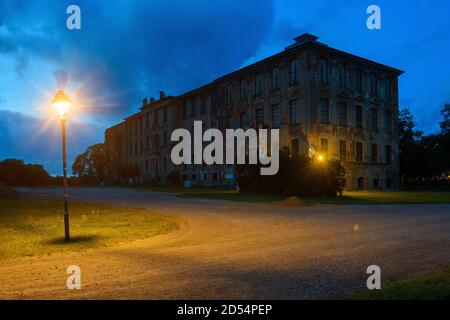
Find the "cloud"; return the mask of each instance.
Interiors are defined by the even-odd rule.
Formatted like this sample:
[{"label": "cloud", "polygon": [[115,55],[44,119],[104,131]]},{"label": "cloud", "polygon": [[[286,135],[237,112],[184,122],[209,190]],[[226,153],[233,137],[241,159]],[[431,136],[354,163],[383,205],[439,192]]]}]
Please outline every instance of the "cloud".
[{"label": "cloud", "polygon": [[133,105],[139,103],[144,96],[154,95],[162,89],[171,94],[178,94],[196,87],[238,67],[250,56],[256,53],[272,27],[274,16],[272,0],[247,1],[243,4],[242,0],[192,1],[177,0],[173,1],[95,1],[81,0],[76,2],[81,7],[82,30],[70,31],[65,27],[66,5],[64,1],[37,0],[13,1],[0,0],[0,7],[5,8],[3,20],[6,38],[0,48],[18,51],[18,71],[23,73],[27,65],[38,59],[45,61],[53,67],[53,74],[57,75],[56,82],[61,81],[59,77],[63,74],[73,82],[78,82],[86,97],[94,97],[92,112],[115,117],[128,114]]},{"label": "cloud", "polygon": [[[15,158],[24,159],[31,162],[43,164],[48,171],[53,174],[60,174],[61,170],[61,134],[58,119],[40,119],[28,116],[18,113],[4,110],[0,110],[0,139],[1,143],[0,154],[0,159],[11,158]],[[100,142],[96,139],[102,134],[103,129],[97,126],[75,122],[68,122],[67,132],[68,160],[69,172],[71,172],[71,165],[76,156],[85,150],[87,146]]]}]

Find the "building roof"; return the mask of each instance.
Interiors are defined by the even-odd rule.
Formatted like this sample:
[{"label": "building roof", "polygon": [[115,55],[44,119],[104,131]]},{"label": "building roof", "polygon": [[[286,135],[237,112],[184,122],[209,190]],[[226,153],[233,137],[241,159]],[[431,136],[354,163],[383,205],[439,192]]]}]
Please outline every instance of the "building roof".
[{"label": "building roof", "polygon": [[222,80],[234,77],[238,74],[246,72],[255,69],[264,64],[277,59],[285,55],[298,50],[300,48],[308,46],[314,46],[327,51],[341,55],[343,55],[366,64],[373,65],[374,67],[384,69],[397,75],[401,75],[404,71],[355,55],[331,47],[316,40],[320,37],[306,33],[305,33],[293,39],[296,41],[287,47],[282,51],[244,67],[224,75],[202,86],[186,92],[178,96],[180,97],[184,97],[203,90]]}]

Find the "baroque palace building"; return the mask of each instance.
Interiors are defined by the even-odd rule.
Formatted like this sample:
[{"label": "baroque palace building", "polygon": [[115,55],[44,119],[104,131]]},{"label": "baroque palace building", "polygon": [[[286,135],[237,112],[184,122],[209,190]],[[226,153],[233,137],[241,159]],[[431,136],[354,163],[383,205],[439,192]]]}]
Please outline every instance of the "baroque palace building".
[{"label": "baroque palace building", "polygon": [[171,161],[171,149],[174,144],[170,140],[171,132],[178,128],[187,128],[193,133],[193,120],[201,120],[205,128],[256,128],[262,126],[280,129],[280,147],[288,147],[292,153],[304,153],[319,152],[329,159],[340,160],[346,170],[346,190],[377,189],[399,189],[398,98],[398,77],[403,71],[338,50],[317,41],[318,37],[307,33],[295,38],[295,43],[274,55],[221,77],[203,86],[178,96],[166,96],[162,91],[158,99],[144,100],[139,112],[127,118],[122,122],[106,130],[105,141],[108,152],[108,183],[120,182],[124,165],[139,167],[139,174],[133,182],[157,181],[163,183],[167,181],[167,174],[176,169],[180,171],[186,184],[215,185],[233,185],[235,179],[233,167],[224,165],[187,165],[175,166]]}]

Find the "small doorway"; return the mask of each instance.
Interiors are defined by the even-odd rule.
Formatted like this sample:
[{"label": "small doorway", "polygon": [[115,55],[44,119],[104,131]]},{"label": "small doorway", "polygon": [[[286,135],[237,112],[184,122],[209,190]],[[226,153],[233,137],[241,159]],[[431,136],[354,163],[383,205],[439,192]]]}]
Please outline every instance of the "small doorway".
[{"label": "small doorway", "polygon": [[357,190],[364,190],[364,177],[358,177],[357,182]]}]

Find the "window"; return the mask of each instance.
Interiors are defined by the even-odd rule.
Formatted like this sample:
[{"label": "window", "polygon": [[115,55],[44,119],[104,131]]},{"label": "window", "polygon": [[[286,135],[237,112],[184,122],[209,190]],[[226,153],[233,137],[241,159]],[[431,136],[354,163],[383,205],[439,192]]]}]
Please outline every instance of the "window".
[{"label": "window", "polygon": [[143,152],[144,148],[144,142],[142,139],[140,142],[140,152]]},{"label": "window", "polygon": [[163,140],[163,145],[166,146],[167,146],[169,141],[168,140],[168,132],[166,131],[164,131],[163,136],[164,142]]},{"label": "window", "polygon": [[345,127],[346,125],[347,127],[347,104],[344,102],[339,102],[338,105],[339,124],[339,126]]},{"label": "window", "polygon": [[328,124],[329,122],[329,103],[328,99],[326,99],[322,98],[321,100],[320,98],[320,123],[323,124]]},{"label": "window", "polygon": [[233,88],[231,84],[227,86],[227,91],[226,100],[227,104],[231,104],[233,100]]},{"label": "window", "polygon": [[145,127],[148,128],[149,128],[149,121],[150,123],[149,117],[149,113],[148,113],[146,114],[145,115]]},{"label": "window", "polygon": [[377,75],[375,73],[371,73],[370,78],[370,94],[372,97],[377,95]]},{"label": "window", "polygon": [[363,89],[363,72],[361,68],[357,68],[356,70],[355,79],[355,89],[360,93],[362,93]]},{"label": "window", "polygon": [[247,127],[247,123],[246,114],[247,113],[243,112],[241,113],[240,114],[240,126],[241,128],[245,128]]},{"label": "window", "polygon": [[392,161],[392,146],[390,145],[386,145],[386,162],[389,163]]},{"label": "window", "polygon": [[227,119],[227,128],[230,129],[234,129],[234,120],[232,116],[228,116]]},{"label": "window", "polygon": [[165,173],[167,170],[167,157],[164,157],[163,160],[163,166]]},{"label": "window", "polygon": [[297,59],[290,61],[289,70],[289,84],[292,85],[296,84],[298,81],[298,61]]},{"label": "window", "polygon": [[357,190],[362,190],[364,189],[365,181],[364,177],[358,177],[357,180]]},{"label": "window", "polygon": [[290,101],[290,122],[292,125],[296,125],[299,124],[299,102],[297,99],[295,100]]},{"label": "window", "polygon": [[138,156],[139,152],[138,146],[139,148],[138,143],[136,140],[135,145],[135,149],[134,150],[136,156],[137,154]]},{"label": "window", "polygon": [[206,113],[206,96],[202,96],[201,99],[201,104],[200,113],[201,115],[205,115]]},{"label": "window", "polygon": [[374,179],[373,180],[373,188],[378,188],[379,186],[379,180],[380,179],[376,178]]},{"label": "window", "polygon": [[392,187],[392,180],[393,179],[390,178],[386,179],[386,187],[387,189],[391,189]]},{"label": "window", "polygon": [[299,139],[292,139],[291,142],[291,151],[292,155],[296,156],[297,155],[299,154]]},{"label": "window", "polygon": [[280,106],[277,104],[273,105],[272,106],[272,128],[278,129],[279,127],[280,129]]},{"label": "window", "polygon": [[385,78],[384,83],[384,98],[386,99],[390,99],[391,97],[391,79],[389,78]]},{"label": "window", "polygon": [[370,124],[371,122],[371,128],[373,131],[377,131],[378,129],[378,110],[375,108],[371,108],[371,119]]},{"label": "window", "polygon": [[356,127],[359,128],[363,128],[363,110],[362,106],[358,106],[357,104],[356,109]]},{"label": "window", "polygon": [[168,114],[167,107],[168,106],[164,107],[163,116],[164,122],[167,122],[168,120]]},{"label": "window", "polygon": [[150,136],[147,136],[146,140],[147,148],[148,149],[150,149],[151,145],[151,140]]},{"label": "window", "polygon": [[338,76],[339,86],[341,87],[345,87],[346,85],[346,67],[344,63],[339,63],[338,68]]},{"label": "window", "polygon": [[391,111],[387,111],[385,112],[386,122],[386,133],[391,134],[392,132],[392,113]]},{"label": "window", "polygon": [[372,162],[378,162],[378,145],[376,144],[372,144],[371,149],[371,158]]},{"label": "window", "polygon": [[183,120],[187,119],[187,106],[188,105],[184,104],[182,110],[182,116]]},{"label": "window", "polygon": [[248,83],[246,79],[242,79],[244,80],[241,80],[241,85],[240,96],[243,100],[247,99],[248,95]]},{"label": "window", "polygon": [[129,146],[129,153],[131,157],[133,154],[133,145],[130,141]]},{"label": "window", "polygon": [[154,113],[154,124],[158,124],[159,122],[159,117],[158,110],[155,110]]},{"label": "window", "polygon": [[328,82],[328,60],[323,58],[321,60],[320,58],[319,74],[319,78],[321,83],[323,84],[327,84]]},{"label": "window", "polygon": [[191,100],[190,102],[191,108],[191,117],[195,117],[196,115],[196,111],[195,100]]},{"label": "window", "polygon": [[321,152],[322,152],[327,155],[328,155],[328,139],[326,138],[321,138],[320,141],[320,146]]},{"label": "window", "polygon": [[218,95],[216,90],[213,90],[211,96],[211,113],[213,113],[217,112],[218,104]]},{"label": "window", "polygon": [[264,109],[262,108],[260,108],[256,110],[256,115],[255,113],[256,119],[256,124],[259,125],[263,125],[264,123]]},{"label": "window", "polygon": [[154,137],[154,143],[155,147],[159,147],[160,145],[160,141],[159,136],[157,133]]},{"label": "window", "polygon": [[279,85],[280,69],[277,67],[276,67],[272,69],[271,84],[272,91],[273,90],[277,90],[279,89]]},{"label": "window", "polygon": [[149,173],[149,161],[147,160],[145,160],[145,163],[146,173]]},{"label": "window", "polygon": [[255,77],[255,96],[260,96],[262,95],[263,87],[263,76],[261,74],[257,74]]},{"label": "window", "polygon": [[345,140],[340,140],[339,143],[339,150],[340,160],[342,161],[346,161],[346,159],[347,145]]},{"label": "window", "polygon": [[363,144],[360,142],[356,142],[356,161],[358,162],[362,162],[363,160]]}]

